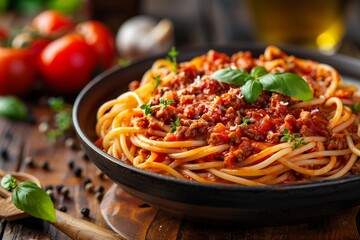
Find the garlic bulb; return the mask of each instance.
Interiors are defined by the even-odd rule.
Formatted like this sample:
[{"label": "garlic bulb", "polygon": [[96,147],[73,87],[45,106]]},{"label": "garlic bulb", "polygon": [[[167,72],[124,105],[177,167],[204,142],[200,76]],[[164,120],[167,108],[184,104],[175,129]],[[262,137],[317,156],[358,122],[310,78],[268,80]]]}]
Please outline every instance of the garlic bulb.
[{"label": "garlic bulb", "polygon": [[172,23],[169,19],[164,19],[158,22],[153,18],[149,16],[144,15],[140,15],[132,18],[123,23],[120,27],[117,33],[116,38],[116,46],[120,57],[131,60],[135,60],[144,57],[166,52],[173,46],[174,38],[174,28]]}]

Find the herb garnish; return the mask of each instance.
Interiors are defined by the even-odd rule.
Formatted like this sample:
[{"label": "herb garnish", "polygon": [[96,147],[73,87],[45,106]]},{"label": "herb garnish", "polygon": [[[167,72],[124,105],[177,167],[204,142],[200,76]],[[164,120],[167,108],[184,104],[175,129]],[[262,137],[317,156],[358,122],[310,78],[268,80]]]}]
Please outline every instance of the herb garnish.
[{"label": "herb garnish", "polygon": [[146,110],[144,111],[145,115],[151,115],[151,109],[152,101],[150,101],[149,104],[142,104],[140,107],[140,108]]},{"label": "herb garnish", "polygon": [[11,196],[13,204],[19,209],[35,217],[43,219],[48,221],[55,222],[56,220],[56,216],[55,209],[50,197],[42,188],[38,187],[35,183],[28,181],[22,182],[18,185],[14,177],[8,174],[2,178],[1,183],[1,187],[9,191],[12,190],[12,196]]},{"label": "herb garnish", "polygon": [[162,110],[164,110],[168,105],[173,104],[176,102],[173,100],[167,100],[160,98],[160,104],[162,104],[163,105]]},{"label": "herb garnish", "polygon": [[295,138],[299,138],[301,136],[300,133],[298,133],[290,134],[289,130],[285,128],[284,131],[284,136],[283,134],[280,140],[282,142],[293,142],[293,145],[295,149],[302,145],[304,145],[307,143],[304,140],[304,138],[298,140]]},{"label": "herb garnish", "polygon": [[353,113],[359,113],[360,111],[360,102],[356,102],[355,104],[351,106],[351,109]]},{"label": "herb garnish", "polygon": [[173,46],[169,52],[168,51],[168,55],[167,60],[170,61],[173,65],[173,72],[176,73],[177,73],[178,70],[177,67],[178,66],[177,61],[178,52],[174,46]]},{"label": "herb garnish", "polygon": [[176,118],[178,119],[174,122],[171,122],[172,129],[171,127],[170,132],[171,133],[175,132],[180,123],[180,118]]},{"label": "herb garnish", "polygon": [[56,113],[54,116],[55,124],[55,128],[48,131],[47,130],[47,135],[48,139],[53,140],[65,135],[70,129],[72,126],[72,121],[71,108],[66,106],[64,99],[60,97],[56,98],[57,97],[52,97],[48,99],[48,104],[51,109]]},{"label": "herb garnish", "polygon": [[160,77],[160,75],[158,75],[152,78],[155,80],[154,88],[153,86],[152,94],[154,92],[161,82],[162,81]]},{"label": "herb garnish", "polygon": [[242,117],[242,123],[238,126],[247,126],[249,124],[249,120],[244,117]]},{"label": "herb garnish", "polygon": [[305,101],[310,100],[314,97],[310,88],[304,79],[299,76],[295,74],[286,72],[280,73],[267,73],[266,69],[260,66],[256,66],[251,70],[250,75],[246,70],[238,69],[227,68],[218,70],[211,75],[213,79],[218,81],[236,85],[241,87],[241,91],[244,96],[247,103],[253,103],[257,98],[263,89],[264,90],[280,93],[298,99]]}]

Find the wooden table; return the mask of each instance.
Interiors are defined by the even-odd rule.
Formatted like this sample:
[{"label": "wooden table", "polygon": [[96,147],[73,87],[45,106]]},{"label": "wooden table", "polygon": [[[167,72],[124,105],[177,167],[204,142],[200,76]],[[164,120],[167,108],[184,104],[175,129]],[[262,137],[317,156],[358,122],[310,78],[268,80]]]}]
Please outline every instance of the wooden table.
[{"label": "wooden table", "polygon": [[[132,239],[186,240],[199,239],[329,239],[360,239],[357,224],[360,218],[357,216],[358,208],[348,210],[338,215],[319,222],[311,222],[293,226],[289,226],[266,228],[245,228],[241,226],[234,228],[224,228],[197,224],[181,220],[161,211],[156,210],[145,203],[128,195],[118,188],[108,179],[101,174],[94,164],[90,161],[79,147],[69,147],[62,141],[51,143],[39,129],[39,124],[47,119],[52,119],[53,113],[45,103],[44,98],[40,97],[37,101],[26,101],[36,123],[14,122],[0,118],[0,168],[6,171],[23,171],[37,176],[44,187],[51,185],[54,189],[54,201],[55,207],[66,206],[67,213],[77,218],[85,219],[107,228],[108,226],[101,212],[102,209],[107,219],[112,222],[117,229]],[[12,222],[0,219],[0,238],[5,239],[70,239],[47,222],[33,218],[29,218]],[[69,189],[69,196],[65,197],[61,194],[57,193],[56,186],[60,184]],[[94,185],[94,191],[87,191],[84,186],[84,181],[90,178]],[[102,185],[105,189],[105,198],[99,199],[95,189]],[[90,209],[89,219],[81,215],[81,209],[86,207]],[[77,176],[76,172],[78,168],[82,169],[81,176]],[[34,166],[28,163],[29,158],[33,159]],[[44,164],[46,161],[48,165],[48,170]],[[118,215],[114,214],[115,208]],[[70,166],[69,161],[74,163]]]}]

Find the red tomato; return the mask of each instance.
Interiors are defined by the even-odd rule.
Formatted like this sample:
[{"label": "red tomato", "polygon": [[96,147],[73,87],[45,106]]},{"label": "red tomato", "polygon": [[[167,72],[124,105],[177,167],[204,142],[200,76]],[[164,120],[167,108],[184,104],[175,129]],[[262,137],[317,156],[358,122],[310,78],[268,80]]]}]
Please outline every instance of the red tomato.
[{"label": "red tomato", "polygon": [[77,25],[76,30],[79,33],[84,37],[86,41],[95,51],[97,55],[98,63],[100,70],[104,70],[109,68],[114,64],[116,56],[115,39],[113,34],[109,28],[104,24],[100,22],[96,21],[87,21],[81,23]]},{"label": "red tomato", "polygon": [[27,49],[20,49],[8,48],[0,47],[0,95],[23,95],[30,91],[35,83],[36,77],[36,61],[34,61],[34,57],[31,51]]},{"label": "red tomato", "polygon": [[2,27],[0,27],[0,43],[3,42],[3,43],[7,41],[8,37],[8,32]]},{"label": "red tomato", "polygon": [[74,21],[69,17],[63,13],[52,10],[47,10],[40,13],[33,19],[31,23],[31,27],[40,33],[48,35],[61,34],[65,33],[73,29],[75,25]]},{"label": "red tomato", "polygon": [[39,58],[42,51],[52,40],[51,38],[43,37],[38,35],[38,34],[31,32],[21,32],[12,39],[11,46],[14,48],[29,48],[33,53],[36,58]]},{"label": "red tomato", "polygon": [[96,65],[96,55],[91,46],[89,46],[81,35],[74,33],[70,33],[50,43],[42,52],[40,58],[40,69],[43,76],[45,84],[49,86],[52,89],[59,93],[75,93],[81,89],[91,78]]}]

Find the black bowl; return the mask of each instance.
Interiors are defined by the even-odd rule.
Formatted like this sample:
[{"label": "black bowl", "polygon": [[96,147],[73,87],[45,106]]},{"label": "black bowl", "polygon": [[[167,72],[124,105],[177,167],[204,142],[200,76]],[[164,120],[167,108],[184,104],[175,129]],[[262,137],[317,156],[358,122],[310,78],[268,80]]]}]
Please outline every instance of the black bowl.
[{"label": "black bowl", "polygon": [[[350,208],[360,204],[360,175],[346,177],[334,180],[301,184],[250,187],[220,184],[205,184],[176,179],[156,174],[135,168],[118,160],[99,149],[93,142],[97,139],[95,132],[96,112],[100,105],[106,101],[116,97],[127,90],[128,84],[133,80],[140,80],[143,74],[158,57],[155,57],[138,62],[126,68],[114,68],[97,77],[82,90],[76,99],[73,110],[73,120],[75,129],[86,152],[91,160],[96,164],[98,168],[129,193],[134,196],[141,199],[150,204],[182,218],[209,223],[224,224],[230,223],[257,226],[282,225],[303,222],[316,219],[334,214],[346,208]],[[360,61],[340,55],[328,56],[315,52],[306,51],[299,49],[281,47],[286,52],[305,59],[310,59],[329,64],[338,69],[342,76],[352,79],[360,79]],[[205,47],[180,50],[179,61],[188,60],[195,56],[203,54],[212,49],[229,54],[242,50],[250,50],[256,57],[264,51],[264,46],[239,44],[234,46]]]}]

